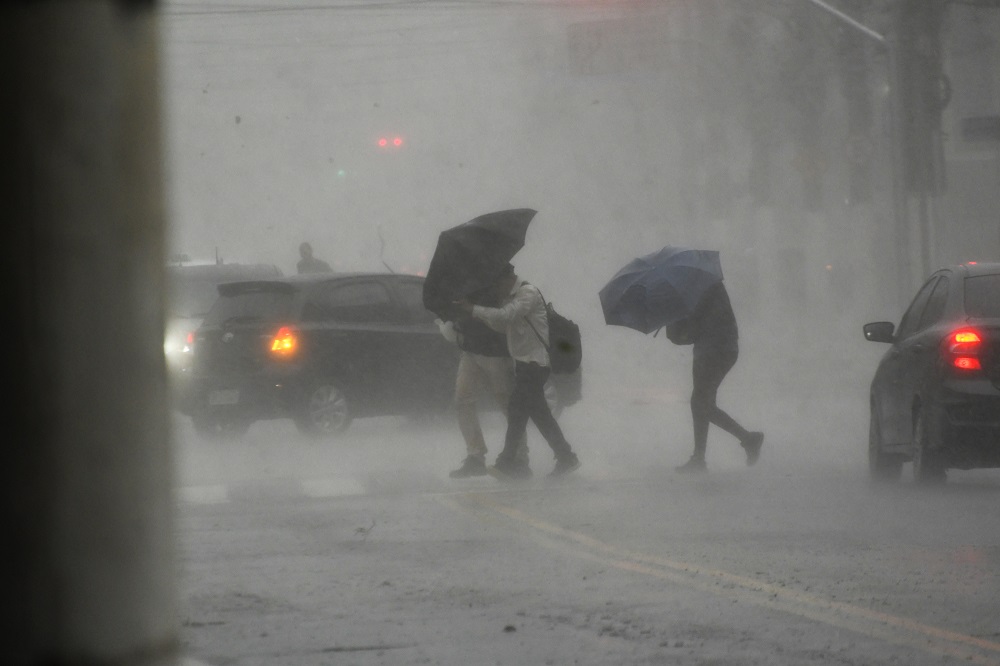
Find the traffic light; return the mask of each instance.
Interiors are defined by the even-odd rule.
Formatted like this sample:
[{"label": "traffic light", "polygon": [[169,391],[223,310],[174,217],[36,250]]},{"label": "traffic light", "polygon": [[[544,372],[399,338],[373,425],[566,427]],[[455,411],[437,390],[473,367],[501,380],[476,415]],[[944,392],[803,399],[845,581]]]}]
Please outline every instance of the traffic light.
[{"label": "traffic light", "polygon": [[376,144],[379,149],[383,151],[392,151],[401,149],[404,145],[404,141],[402,137],[398,135],[383,135],[378,137]]}]

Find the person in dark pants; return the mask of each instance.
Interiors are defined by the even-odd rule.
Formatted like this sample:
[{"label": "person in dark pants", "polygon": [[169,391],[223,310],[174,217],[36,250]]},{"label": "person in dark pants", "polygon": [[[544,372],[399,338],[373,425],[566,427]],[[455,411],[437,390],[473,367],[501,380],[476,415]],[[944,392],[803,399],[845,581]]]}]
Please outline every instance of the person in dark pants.
[{"label": "person in dark pants", "polygon": [[709,424],[714,424],[738,439],[745,452],[748,465],[753,465],[758,461],[763,441],[763,433],[745,429],[717,405],[717,392],[723,380],[738,360],[738,327],[728,294],[721,281],[708,289],[690,317],[667,326],[667,338],[678,344],[693,344],[693,389],[690,403],[693,422],[694,448],[693,454],[685,464],[675,468],[679,473],[707,471],[706,453]]},{"label": "person in dark pants", "polygon": [[508,424],[503,451],[499,455],[489,473],[502,479],[518,479],[531,477],[531,469],[517,460],[517,450],[524,438],[529,418],[534,423],[555,454],[556,464],[549,476],[559,476],[579,469],[580,461],[565,438],[546,401],[544,387],[551,371],[548,352],[542,341],[548,338],[547,312],[540,293],[536,287],[518,278],[509,264],[506,271],[496,282],[497,295],[502,298],[500,307],[495,308],[473,305],[467,299],[456,303],[459,307],[495,330],[506,333],[508,349],[515,362],[515,374],[514,387],[507,408]]}]

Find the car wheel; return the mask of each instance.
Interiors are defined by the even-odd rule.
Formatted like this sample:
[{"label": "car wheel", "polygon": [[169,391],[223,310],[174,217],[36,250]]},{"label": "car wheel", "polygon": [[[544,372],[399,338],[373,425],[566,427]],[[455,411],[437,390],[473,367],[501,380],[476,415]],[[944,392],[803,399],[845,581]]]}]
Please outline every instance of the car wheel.
[{"label": "car wheel", "polygon": [[876,412],[873,407],[870,418],[869,441],[868,455],[870,476],[872,480],[880,482],[893,481],[898,481],[901,475],[902,463],[900,456],[886,453],[882,450],[883,446],[880,428]]},{"label": "car wheel", "polygon": [[191,414],[193,427],[198,435],[204,438],[218,440],[237,439],[243,436],[248,430],[251,423],[249,419],[240,415],[214,411],[200,410]]},{"label": "car wheel", "polygon": [[352,420],[352,414],[347,396],[338,385],[331,381],[324,380],[314,384],[305,392],[302,403],[294,420],[297,428],[303,434],[320,437],[334,435],[347,430]]},{"label": "car wheel", "polygon": [[940,452],[934,449],[931,434],[927,426],[927,421],[922,408],[916,415],[913,430],[913,472],[915,481],[921,484],[935,484],[944,482],[946,477],[945,467]]}]

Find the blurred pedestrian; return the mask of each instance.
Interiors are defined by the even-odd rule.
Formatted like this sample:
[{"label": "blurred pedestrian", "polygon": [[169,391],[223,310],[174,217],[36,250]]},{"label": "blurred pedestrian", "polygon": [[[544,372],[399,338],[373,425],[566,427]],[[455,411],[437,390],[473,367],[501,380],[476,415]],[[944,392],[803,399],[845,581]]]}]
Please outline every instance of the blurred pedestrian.
[{"label": "blurred pedestrian", "polygon": [[[452,479],[487,475],[486,457],[487,449],[479,417],[478,400],[485,391],[491,393],[505,416],[514,384],[514,362],[507,348],[506,337],[463,311],[459,311],[453,320],[436,320],[443,336],[461,349],[456,377],[454,400],[458,424],[466,446],[466,456],[461,466],[448,474]],[[526,441],[523,437],[517,448],[516,459],[523,467],[530,469]],[[497,305],[490,292],[470,296],[471,302]]]},{"label": "blurred pedestrian", "polygon": [[748,431],[717,405],[717,392],[724,378],[736,363],[738,356],[738,327],[727,291],[720,280],[707,290],[690,316],[666,327],[667,338],[677,344],[693,344],[693,388],[690,403],[693,422],[694,450],[689,460],[684,464],[675,468],[677,472],[686,473],[707,471],[706,453],[709,424],[714,424],[737,438],[745,452],[747,465],[754,465],[759,458],[764,436],[762,432]]},{"label": "blurred pedestrian", "polygon": [[302,242],[299,247],[300,259],[297,264],[297,271],[299,274],[332,272],[331,266],[325,261],[314,256],[313,249],[309,242]]},{"label": "blurred pedestrian", "polygon": [[539,290],[516,275],[510,264],[495,283],[495,294],[501,304],[498,308],[474,305],[465,298],[457,303],[460,308],[505,335],[508,350],[515,363],[515,379],[507,410],[508,424],[504,447],[489,472],[502,480],[527,478],[531,476],[531,469],[517,460],[516,452],[519,444],[525,437],[528,420],[533,422],[552,449],[556,459],[555,467],[548,476],[559,476],[579,469],[580,461],[565,438],[545,399],[544,386],[551,372],[548,352],[542,341],[548,338],[547,312]]}]

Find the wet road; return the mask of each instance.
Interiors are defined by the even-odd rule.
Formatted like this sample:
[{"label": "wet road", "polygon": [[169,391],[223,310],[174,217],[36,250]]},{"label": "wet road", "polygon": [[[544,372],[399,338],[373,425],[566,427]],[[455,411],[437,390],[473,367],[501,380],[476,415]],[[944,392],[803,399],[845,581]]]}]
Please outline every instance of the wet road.
[{"label": "wet road", "polygon": [[[563,423],[584,464],[574,477],[555,481],[543,478],[551,464],[543,443],[532,433],[533,481],[510,486],[485,477],[454,482],[446,474],[462,457],[455,424],[388,419],[357,422],[344,442],[319,444],[302,441],[288,423],[258,424],[243,443],[200,443],[178,422],[178,519],[182,638],[189,658],[211,664],[1000,664],[1000,471],[957,472],[938,490],[920,489],[906,477],[897,487],[873,488],[866,479],[862,441],[809,441],[793,427],[772,429],[759,466],[746,469],[736,447],[715,434],[710,441],[710,474],[690,478],[672,471],[689,453],[666,432],[650,435],[664,421],[678,423],[677,441],[684,437],[683,405],[668,401],[658,405],[634,401],[616,408],[621,418],[613,425],[585,410],[564,414]],[[499,441],[502,424],[487,414],[488,439]]]}]

